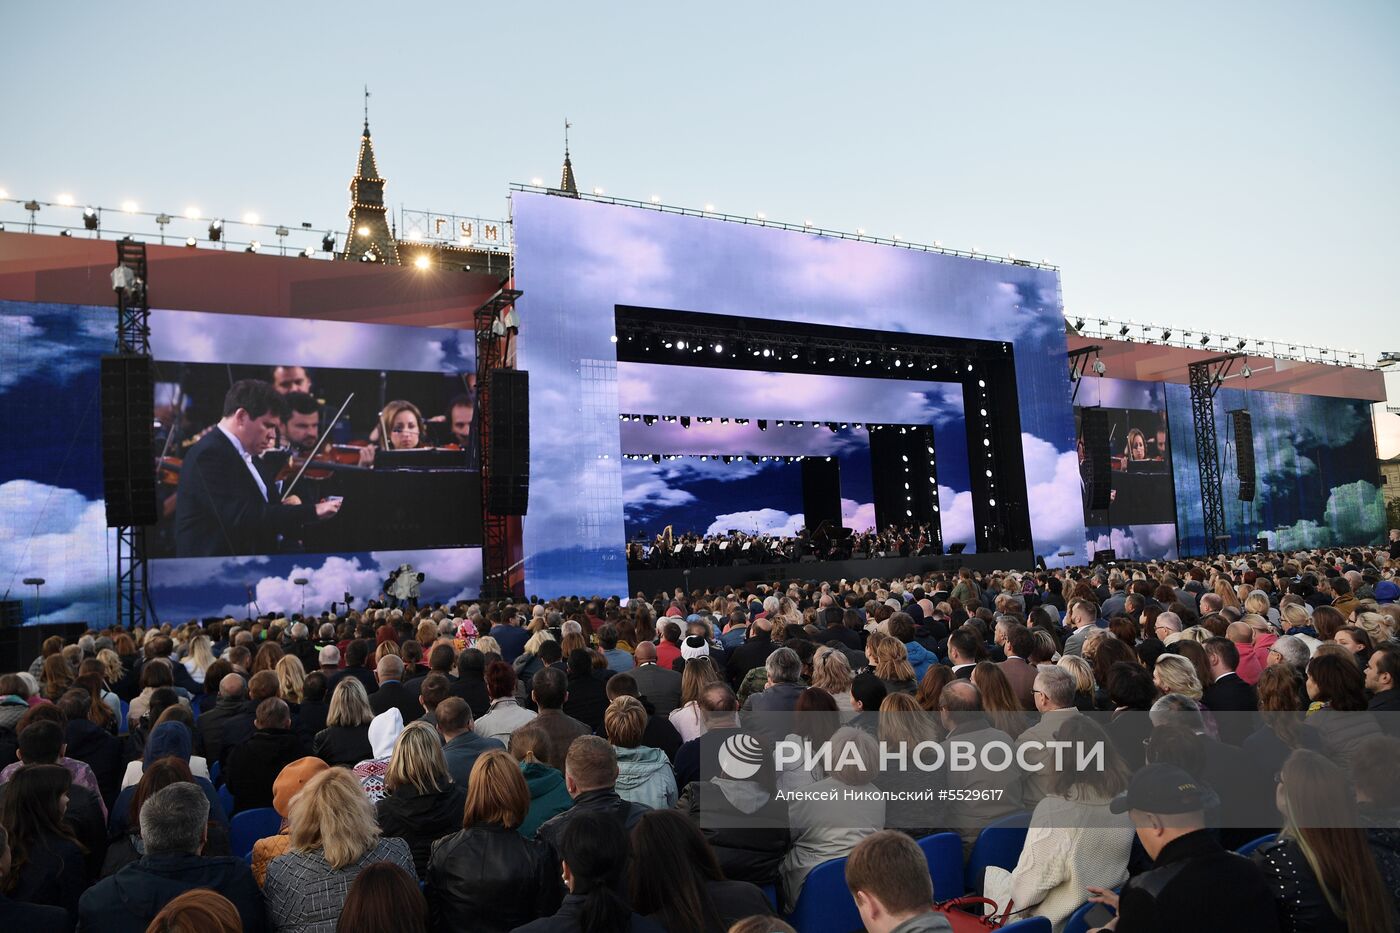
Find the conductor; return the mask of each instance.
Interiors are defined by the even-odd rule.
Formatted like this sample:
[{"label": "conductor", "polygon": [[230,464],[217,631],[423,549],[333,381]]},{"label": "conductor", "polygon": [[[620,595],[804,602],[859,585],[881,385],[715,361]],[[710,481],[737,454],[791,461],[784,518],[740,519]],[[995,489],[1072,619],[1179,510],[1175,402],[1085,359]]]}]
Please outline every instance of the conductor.
[{"label": "conductor", "polygon": [[258,471],[257,456],[275,444],[286,403],[271,384],[257,380],[241,380],[232,385],[225,397],[220,422],[189,450],[183,462],[176,516],[176,555],[183,557],[274,553],[279,534],[294,535],[303,525],[332,517],[340,508],[339,499],[304,505],[296,495],[278,500],[275,490],[269,495],[270,480]]}]

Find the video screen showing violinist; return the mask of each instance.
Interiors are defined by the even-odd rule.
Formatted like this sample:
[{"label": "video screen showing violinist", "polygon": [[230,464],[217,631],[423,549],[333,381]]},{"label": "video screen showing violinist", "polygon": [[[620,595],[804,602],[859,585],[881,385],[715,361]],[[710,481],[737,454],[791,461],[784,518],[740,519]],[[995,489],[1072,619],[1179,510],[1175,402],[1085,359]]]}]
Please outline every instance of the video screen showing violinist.
[{"label": "video screen showing violinist", "polygon": [[284,365],[273,366],[156,362],[155,383],[160,520],[148,536],[149,557],[201,557],[475,546],[481,543],[479,448],[475,431],[475,374],[384,371]]},{"label": "video screen showing violinist", "polygon": [[1107,453],[1110,481],[1108,509],[1093,509],[1094,457],[1102,455],[1103,448],[1094,451],[1092,441],[1086,443],[1083,414],[1086,409],[1075,407],[1078,454],[1086,524],[1090,526],[1117,526],[1159,524],[1174,521],[1175,505],[1167,415],[1166,411],[1117,408],[1094,409],[1106,413],[1108,426]]}]

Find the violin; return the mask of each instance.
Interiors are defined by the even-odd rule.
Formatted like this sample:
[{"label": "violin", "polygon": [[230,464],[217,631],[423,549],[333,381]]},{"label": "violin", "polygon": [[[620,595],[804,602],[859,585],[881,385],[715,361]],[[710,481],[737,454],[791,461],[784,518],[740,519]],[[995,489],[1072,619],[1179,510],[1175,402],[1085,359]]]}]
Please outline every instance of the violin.
[{"label": "violin", "polygon": [[307,479],[317,481],[330,479],[337,468],[359,468],[361,461],[361,450],[367,443],[355,443],[327,445],[313,452],[310,457],[303,454],[290,454],[286,463],[278,472],[274,478],[274,482],[284,482],[294,477],[305,468],[304,474]]}]

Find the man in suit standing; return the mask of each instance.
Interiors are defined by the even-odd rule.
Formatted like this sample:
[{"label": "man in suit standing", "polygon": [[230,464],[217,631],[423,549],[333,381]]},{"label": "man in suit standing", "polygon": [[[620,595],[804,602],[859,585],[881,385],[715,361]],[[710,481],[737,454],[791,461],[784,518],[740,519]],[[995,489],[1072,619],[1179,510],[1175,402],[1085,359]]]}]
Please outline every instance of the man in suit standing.
[{"label": "man in suit standing", "polygon": [[652,704],[658,716],[667,716],[680,705],[682,674],[664,669],[656,663],[656,645],[649,641],[643,641],[634,651],[636,667],[630,672],[636,682],[641,695]]},{"label": "man in suit standing", "polygon": [[1202,702],[1211,712],[1226,714],[1217,717],[1221,741],[1239,746],[1252,731],[1254,718],[1251,714],[1259,710],[1256,690],[1235,673],[1239,663],[1239,654],[1235,644],[1226,638],[1216,637],[1207,640],[1204,645],[1213,683],[1203,689]]},{"label": "man in suit standing", "polygon": [[304,524],[336,515],[341,503],[333,499],[306,505],[295,495],[280,500],[258,469],[254,458],[275,444],[286,403],[270,384],[256,380],[242,380],[234,383],[225,396],[222,419],[184,457],[176,513],[176,555],[181,557],[262,554],[274,552],[278,534],[295,534]]},{"label": "man in suit standing", "polygon": [[379,688],[369,696],[370,707],[377,716],[392,708],[399,708],[403,723],[414,722],[423,712],[416,694],[406,688],[402,681],[403,665],[401,658],[393,655],[386,655],[378,661],[375,674]]}]

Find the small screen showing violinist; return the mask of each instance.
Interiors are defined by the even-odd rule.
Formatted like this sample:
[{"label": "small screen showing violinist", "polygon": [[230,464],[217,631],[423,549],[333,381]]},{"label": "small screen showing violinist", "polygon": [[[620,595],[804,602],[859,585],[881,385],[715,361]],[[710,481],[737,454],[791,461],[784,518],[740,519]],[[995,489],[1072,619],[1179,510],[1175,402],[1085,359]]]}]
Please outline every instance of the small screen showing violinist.
[{"label": "small screen showing violinist", "polygon": [[[1086,526],[1127,526],[1174,522],[1175,506],[1167,411],[1101,407],[1075,407],[1078,456]],[[1096,485],[1105,474],[1110,478],[1106,509],[1095,509]],[[1096,462],[1101,458],[1108,464],[1106,471]]]},{"label": "small screen showing violinist", "polygon": [[479,546],[481,538],[479,450],[474,373],[376,370],[305,365],[293,358],[277,365],[159,361],[154,368],[159,522],[147,536],[150,557],[202,557],[399,550]]}]

